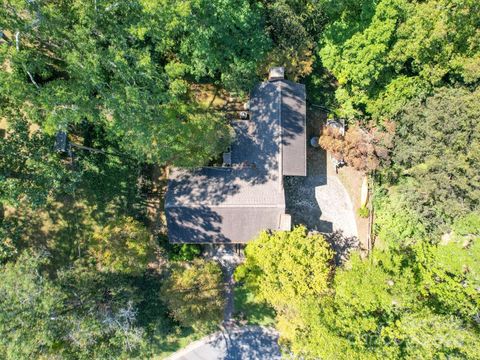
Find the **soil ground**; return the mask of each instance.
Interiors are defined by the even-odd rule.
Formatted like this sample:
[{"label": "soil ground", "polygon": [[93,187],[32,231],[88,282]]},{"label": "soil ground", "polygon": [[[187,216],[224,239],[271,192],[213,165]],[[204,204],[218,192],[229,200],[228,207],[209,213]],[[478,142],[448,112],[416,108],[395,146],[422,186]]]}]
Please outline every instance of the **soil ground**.
[{"label": "soil ground", "polygon": [[368,248],[368,218],[363,218],[358,215],[358,210],[361,206],[361,191],[364,174],[356,170],[351,167],[343,167],[338,170],[338,177],[342,183],[349,194],[353,204],[355,214],[355,219],[357,227],[357,232],[360,243],[360,247],[362,251],[366,251]]}]

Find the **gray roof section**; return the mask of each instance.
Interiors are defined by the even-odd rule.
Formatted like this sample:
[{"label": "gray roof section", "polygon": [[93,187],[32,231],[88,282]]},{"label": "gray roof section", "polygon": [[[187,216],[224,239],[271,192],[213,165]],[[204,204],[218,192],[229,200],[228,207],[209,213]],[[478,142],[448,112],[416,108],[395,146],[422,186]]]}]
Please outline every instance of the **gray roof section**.
[{"label": "gray roof section", "polygon": [[[170,242],[205,243],[222,242],[244,243],[254,238],[261,231],[267,229],[276,230],[280,229],[280,216],[285,213],[285,198],[283,186],[283,175],[303,175],[305,156],[300,145],[302,137],[305,150],[305,133],[304,104],[305,88],[301,85],[282,80],[260,84],[252,91],[250,103],[251,121],[237,121],[232,124],[236,134],[231,150],[232,168],[173,169],[169,175],[168,189],[165,203]],[[301,156],[294,161],[294,156]]]},{"label": "gray roof section", "polygon": [[288,81],[281,81],[282,102],[281,111],[282,135],[282,143],[283,175],[302,176],[306,176],[306,93],[304,85],[295,83]]},{"label": "gray roof section", "polygon": [[268,229],[276,230],[279,229],[280,216],[285,212],[285,208],[273,207],[222,207],[195,206],[191,207],[174,207],[168,209],[167,223],[170,243],[245,243],[253,239],[262,231]]}]

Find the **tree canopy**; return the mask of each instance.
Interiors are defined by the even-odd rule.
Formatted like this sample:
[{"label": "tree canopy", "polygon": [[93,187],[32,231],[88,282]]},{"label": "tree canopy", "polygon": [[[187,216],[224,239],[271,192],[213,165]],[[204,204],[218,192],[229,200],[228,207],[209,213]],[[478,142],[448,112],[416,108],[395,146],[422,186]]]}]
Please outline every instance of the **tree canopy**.
[{"label": "tree canopy", "polygon": [[[479,302],[478,289],[480,270],[477,261],[480,241],[477,215],[463,219],[458,225],[459,231],[448,241],[435,246],[424,242],[398,247],[394,244],[384,250],[376,250],[367,261],[355,252],[344,267],[335,270],[334,277],[330,277],[331,250],[328,256],[322,256],[316,251],[308,251],[304,243],[308,241],[310,249],[320,250],[320,254],[328,254],[321,250],[325,245],[321,237],[308,237],[300,227],[289,236],[283,233],[269,238],[265,234],[247,246],[247,263],[237,270],[237,275],[256,285],[252,288],[257,295],[267,300],[277,311],[277,324],[283,342],[297,355],[307,359],[398,358],[446,357],[450,356],[473,359],[478,352],[478,308]],[[320,285],[312,281],[317,274],[324,278]],[[297,277],[302,279],[302,286],[295,287]],[[325,270],[316,271],[310,268],[313,264],[316,268]],[[277,247],[272,244],[275,240],[279,241]]]},{"label": "tree canopy", "polygon": [[168,308],[175,319],[184,326],[200,329],[204,328],[213,327],[219,323],[223,316],[223,311],[224,301],[222,296],[223,292],[223,285],[221,268],[218,264],[212,261],[207,261],[198,259],[189,264],[173,264],[170,275],[162,285],[161,294],[166,302]]},{"label": "tree canopy", "polygon": [[340,85],[336,93],[341,113],[349,117],[366,115],[376,118],[390,116],[403,107],[408,100],[429,92],[434,87],[459,83],[471,86],[478,85],[478,73],[480,45],[477,34],[479,17],[478,3],[474,1],[453,2],[446,0],[431,0],[424,2],[412,2],[401,0],[383,0],[378,2],[362,1],[354,4],[350,1],[341,1],[334,9],[335,19],[327,27],[320,52],[323,63],[336,77]]},{"label": "tree canopy", "polygon": [[423,101],[415,101],[407,105],[396,117],[397,130],[393,155],[394,167],[399,173],[399,191],[403,193],[407,201],[423,220],[428,224],[439,227],[445,224],[451,224],[455,218],[460,217],[477,208],[480,204],[480,180],[478,176],[480,169],[480,139],[478,135],[480,130],[480,108],[479,104],[480,96],[479,90],[472,92],[465,89],[451,89],[441,88],[432,96]]},{"label": "tree canopy", "polygon": [[[248,294],[274,310],[283,345],[294,354],[306,359],[453,358],[478,359],[479,312],[480,160],[480,36],[480,4],[474,0],[337,0],[234,0],[36,1],[3,0],[0,10],[0,297],[0,357],[8,359],[54,358],[77,359],[151,358],[162,356],[215,328],[221,318],[224,304],[221,268],[215,263],[199,259],[202,246],[170,245],[162,214],[165,180],[169,166],[198,167],[214,162],[233,141],[232,121],[251,88],[265,77],[270,66],[285,66],[287,79],[307,84],[308,118],[343,118],[348,126],[344,136],[327,127],[320,139],[322,146],[360,171],[370,173],[373,187],[374,250],[367,259],[354,252],[347,263],[334,265],[335,252],[323,236],[300,226],[289,232],[265,232],[245,247],[246,261],[234,275]],[[65,131],[72,146],[66,153],[54,152],[55,133]]]}]

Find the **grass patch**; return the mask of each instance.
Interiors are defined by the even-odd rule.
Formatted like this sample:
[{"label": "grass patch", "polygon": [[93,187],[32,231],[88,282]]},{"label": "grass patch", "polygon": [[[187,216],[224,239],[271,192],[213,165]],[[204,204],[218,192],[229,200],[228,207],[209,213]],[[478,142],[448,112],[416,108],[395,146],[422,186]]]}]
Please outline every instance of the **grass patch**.
[{"label": "grass patch", "polygon": [[190,329],[185,329],[178,327],[174,332],[167,335],[159,335],[150,340],[151,345],[153,349],[153,353],[150,355],[152,359],[157,360],[164,359],[177,351],[184,348],[193,342],[202,338],[207,335],[198,332],[194,332]]},{"label": "grass patch", "polygon": [[257,301],[249,290],[243,286],[237,286],[234,291],[235,313],[235,317],[240,320],[244,320],[251,325],[272,326],[275,322],[275,313],[273,309],[265,303]]}]

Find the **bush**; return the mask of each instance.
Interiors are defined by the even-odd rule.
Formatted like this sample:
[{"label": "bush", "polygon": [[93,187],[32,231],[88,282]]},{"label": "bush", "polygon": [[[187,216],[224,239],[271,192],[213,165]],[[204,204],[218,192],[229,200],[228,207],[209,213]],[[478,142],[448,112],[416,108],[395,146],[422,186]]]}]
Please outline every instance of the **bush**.
[{"label": "bush", "polygon": [[192,261],[196,258],[200,256],[202,252],[202,244],[173,244],[169,242],[168,236],[162,234],[158,236],[158,242],[165,252],[166,257],[170,260],[175,261]]},{"label": "bush", "polygon": [[364,218],[368,218],[370,214],[370,212],[367,206],[363,206],[358,209],[358,213],[359,217]]}]

